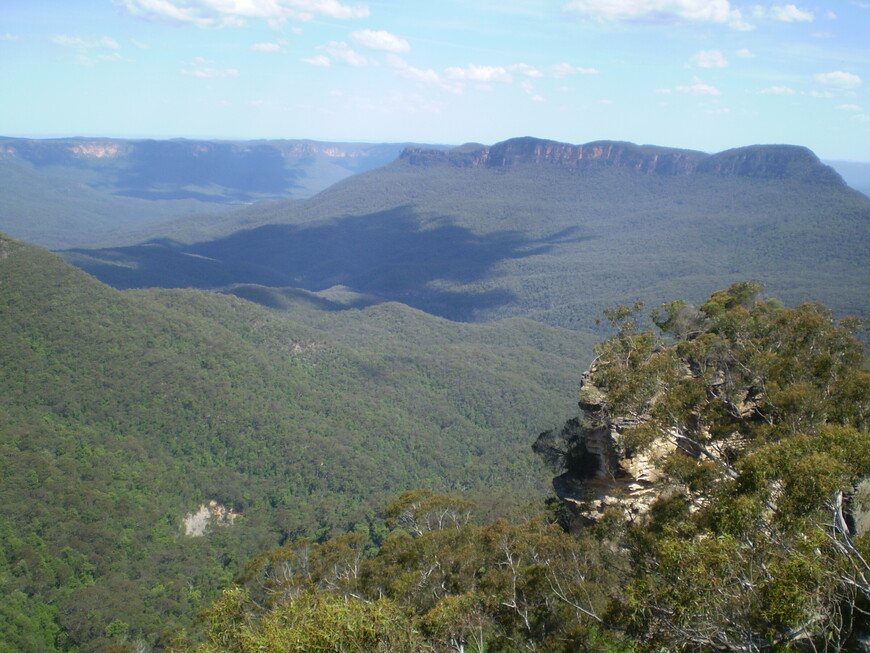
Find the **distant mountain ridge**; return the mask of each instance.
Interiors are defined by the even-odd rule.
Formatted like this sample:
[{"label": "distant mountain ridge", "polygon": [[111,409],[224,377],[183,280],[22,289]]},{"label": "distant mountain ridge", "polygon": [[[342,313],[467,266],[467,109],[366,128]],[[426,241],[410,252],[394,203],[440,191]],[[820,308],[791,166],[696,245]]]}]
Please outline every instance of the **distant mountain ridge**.
[{"label": "distant mountain ridge", "polygon": [[129,243],[136,238],[130,234],[167,220],[198,214],[215,214],[257,202],[307,198],[350,176],[389,163],[397,157],[407,143],[334,143],[305,140],[220,141],[176,139],[171,140],[96,138],[35,139],[0,137],[0,229],[18,238],[51,248]]},{"label": "distant mountain ridge", "polygon": [[768,178],[780,178],[796,176],[817,182],[845,185],[841,177],[829,166],[824,165],[812,151],[805,147],[790,145],[756,145],[737,148],[710,155],[703,152],[615,141],[596,141],[580,145],[576,145],[531,137],[521,137],[503,141],[491,146],[472,144],[446,151],[407,146],[400,155],[412,165],[434,165],[445,162],[458,167],[503,167],[520,164],[550,164],[579,169],[614,167],[626,168],[649,174],[672,175],[710,174]]},{"label": "distant mountain ridge", "polygon": [[839,313],[867,314],[869,198],[851,189],[810,151],[798,146],[752,146],[710,155],[691,151],[609,142],[577,146],[524,137],[488,146],[470,144],[446,151],[411,147],[390,164],[349,178],[305,201],[258,204],[204,224],[180,223],[133,246],[101,250],[68,250],[64,258],[117,288],[157,286],[221,289],[244,283],[321,293],[340,286],[371,301],[397,301],[451,320],[485,321],[507,317],[526,317],[553,325],[592,329],[603,308],[640,299],[652,304],[677,295],[696,301],[710,290],[743,279],[758,279],[790,304],[812,299],[823,302]]},{"label": "distant mountain ridge", "polygon": [[261,194],[275,198],[291,196],[292,189],[302,189],[306,175],[299,165],[320,160],[345,169],[350,174],[382,165],[394,159],[405,144],[330,143],[307,140],[257,140],[249,141],[173,139],[169,140],[96,138],[37,139],[0,138],[0,159],[22,161],[38,167],[55,166],[76,168],[102,172],[103,177],[90,180],[93,186],[106,189],[116,195],[154,199],[197,199],[214,202],[249,201]]}]

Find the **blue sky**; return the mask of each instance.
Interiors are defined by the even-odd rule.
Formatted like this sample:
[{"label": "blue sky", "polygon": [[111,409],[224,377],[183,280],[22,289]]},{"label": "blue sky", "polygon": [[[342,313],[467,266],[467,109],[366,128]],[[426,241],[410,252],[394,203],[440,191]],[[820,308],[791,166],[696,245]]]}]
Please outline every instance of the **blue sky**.
[{"label": "blue sky", "polygon": [[0,0],[0,134],[11,136],[84,136],[222,138],[307,138],[332,141],[486,143],[527,135],[574,143],[610,139],[714,151],[756,143],[805,144],[823,158],[870,161],[870,0],[741,3],[717,0]]}]

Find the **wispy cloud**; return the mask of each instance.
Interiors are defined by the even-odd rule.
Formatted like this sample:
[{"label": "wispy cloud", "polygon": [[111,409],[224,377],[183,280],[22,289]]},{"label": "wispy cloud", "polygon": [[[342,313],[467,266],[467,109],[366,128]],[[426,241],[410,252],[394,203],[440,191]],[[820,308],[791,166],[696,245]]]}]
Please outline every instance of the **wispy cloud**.
[{"label": "wispy cloud", "polygon": [[678,92],[692,95],[705,96],[718,96],[722,94],[718,89],[711,85],[705,83],[697,77],[693,77],[691,85],[676,86],[674,90]]},{"label": "wispy cloud", "polygon": [[82,52],[89,51],[95,49],[111,49],[116,50],[121,48],[116,40],[105,36],[98,39],[87,39],[76,36],[58,35],[51,38],[55,44]]},{"label": "wispy cloud", "polygon": [[283,47],[280,43],[268,42],[264,42],[262,43],[257,43],[251,46],[250,50],[258,52],[273,53],[278,53],[283,51]]},{"label": "wispy cloud", "polygon": [[557,79],[561,79],[573,74],[592,75],[596,75],[600,73],[597,69],[575,66],[566,62],[562,62],[554,65],[539,67],[532,66],[524,63],[514,64],[505,67],[509,72],[533,78],[541,78],[548,77]]},{"label": "wispy cloud", "polygon": [[814,79],[818,82],[826,86],[840,90],[849,90],[857,87],[862,84],[861,78],[857,75],[852,73],[841,71],[833,71],[833,72],[814,74]]},{"label": "wispy cloud", "polygon": [[330,58],[324,55],[320,54],[312,57],[300,59],[304,62],[314,66],[323,67],[327,67],[331,65]]},{"label": "wispy cloud", "polygon": [[699,52],[692,56],[691,61],[692,65],[702,68],[724,68],[728,66],[728,61],[721,51],[717,50],[705,50]]},{"label": "wispy cloud", "polygon": [[436,71],[432,69],[422,69],[409,65],[401,56],[394,54],[388,54],[386,58],[387,65],[400,77],[410,80],[419,84],[438,87],[455,94],[460,94],[462,90],[461,84],[446,79]]},{"label": "wispy cloud", "polygon": [[395,35],[383,30],[373,30],[365,29],[352,32],[350,36],[354,42],[363,47],[397,53],[406,53],[412,50],[408,41]]},{"label": "wispy cloud", "polygon": [[369,59],[353,50],[346,42],[340,41],[332,41],[319,47],[326,51],[331,60],[354,67],[361,67],[369,65],[371,63]]},{"label": "wispy cloud", "polygon": [[52,42],[75,53],[75,62],[80,65],[93,66],[99,62],[130,61],[122,56],[119,51],[121,47],[115,39],[106,36],[95,39],[89,39],[77,36],[57,35],[51,38]]},{"label": "wispy cloud", "polygon": [[760,94],[769,95],[792,95],[797,94],[795,90],[789,87],[783,86],[772,86],[761,90],[757,92]]},{"label": "wispy cloud", "polygon": [[446,69],[445,73],[448,78],[456,80],[479,82],[487,83],[494,82],[512,82],[512,76],[506,67],[500,66],[470,64],[465,67],[451,67]]},{"label": "wispy cloud", "polygon": [[810,11],[800,9],[794,4],[771,7],[769,11],[770,16],[775,20],[783,22],[812,22],[814,19],[814,14]]},{"label": "wispy cloud", "polygon": [[239,77],[239,71],[234,68],[219,68],[213,67],[214,61],[206,59],[202,57],[196,57],[184,68],[180,70],[180,74],[201,78],[216,78]]},{"label": "wispy cloud", "polygon": [[858,105],[849,104],[846,104],[835,107],[840,110],[851,111],[863,111],[862,107]]},{"label": "wispy cloud", "polygon": [[740,10],[733,8],[728,0],[618,0],[572,0],[563,6],[565,10],[582,14],[601,21],[624,20],[646,20],[658,22],[692,22],[726,24],[736,29],[753,29],[743,19]]},{"label": "wispy cloud", "polygon": [[369,13],[368,6],[360,4],[354,5],[345,4],[337,0],[118,0],[119,4],[132,14],[145,18],[190,24],[202,27],[227,27],[244,25],[248,19],[264,19],[274,26],[289,20],[309,21],[319,16],[335,19],[354,19],[367,17]]},{"label": "wispy cloud", "polygon": [[744,58],[754,58],[757,56],[752,51],[747,48],[742,48],[744,49],[737,50],[735,54],[739,57]]}]

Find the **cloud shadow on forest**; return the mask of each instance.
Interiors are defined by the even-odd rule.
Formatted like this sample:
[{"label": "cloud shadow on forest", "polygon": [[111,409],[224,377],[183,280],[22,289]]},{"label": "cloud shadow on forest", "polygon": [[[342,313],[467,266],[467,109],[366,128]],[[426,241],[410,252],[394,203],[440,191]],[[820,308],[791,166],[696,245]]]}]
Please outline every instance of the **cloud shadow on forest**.
[{"label": "cloud shadow on forest", "polygon": [[587,239],[572,228],[536,240],[515,229],[479,234],[446,220],[422,223],[412,207],[402,206],[387,211],[296,225],[268,225],[232,234],[224,238],[187,246],[167,241],[152,241],[138,246],[105,250],[69,250],[66,258],[108,284],[123,288],[146,286],[220,288],[236,284],[256,284],[272,287],[293,287],[315,292],[342,285],[354,292],[399,302],[454,320],[471,320],[476,310],[504,305],[514,301],[512,293],[502,289],[468,293],[454,287],[485,280],[498,262],[544,254],[558,244]]}]

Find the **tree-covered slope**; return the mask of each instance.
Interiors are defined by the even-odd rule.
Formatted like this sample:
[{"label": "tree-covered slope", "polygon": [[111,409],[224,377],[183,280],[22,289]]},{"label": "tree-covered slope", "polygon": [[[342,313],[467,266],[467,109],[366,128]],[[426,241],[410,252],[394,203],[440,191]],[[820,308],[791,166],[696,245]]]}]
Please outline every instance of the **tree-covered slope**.
[{"label": "tree-covered slope", "polygon": [[[498,515],[542,492],[542,476],[526,445],[530,436],[572,410],[571,389],[590,350],[587,335],[521,321],[461,327],[402,306],[381,305],[347,314],[335,333],[312,312],[305,326],[238,298],[192,290],[116,291],[45,251],[4,237],[0,243],[0,370],[0,445],[5,472],[0,477],[0,582],[3,594],[14,598],[2,607],[4,638],[26,648],[23,637],[45,642],[44,649],[97,649],[122,635],[154,643],[159,634],[191,616],[203,599],[238,573],[241,559],[302,533],[318,538],[349,528],[378,537],[376,513],[387,497],[415,486],[464,491]],[[212,501],[237,513],[233,527],[214,526],[205,537],[185,536],[184,519]]]},{"label": "tree-covered slope", "polygon": [[761,300],[758,283],[742,282],[717,292],[697,308],[678,299],[653,314],[654,328],[628,306],[607,311],[618,331],[597,347],[598,358],[585,375],[581,395],[584,414],[571,420],[561,432],[544,433],[535,445],[564,473],[556,489],[574,485],[560,511],[550,509],[520,521],[475,522],[472,504],[459,497],[414,490],[403,494],[385,510],[389,536],[375,545],[358,533],[347,533],[321,543],[297,540],[252,559],[235,584],[204,612],[200,631],[178,637],[178,649],[194,653],[318,650],[323,651],[633,651],[750,651],[865,651],[870,595],[870,522],[867,500],[870,495],[870,377],[863,345],[850,334],[850,320],[840,323],[818,303],[786,308],[778,300]]},{"label": "tree-covered slope", "polygon": [[534,139],[517,139],[488,148],[461,148],[447,152],[409,148],[395,163],[345,180],[306,202],[259,205],[199,226],[181,223],[163,234],[170,238],[128,248],[65,252],[66,258],[116,287],[167,286],[219,287],[240,282],[321,291],[338,285],[366,295],[401,302],[450,319],[477,320],[520,315],[557,325],[591,327],[602,309],[616,301],[664,301],[675,294],[699,302],[709,289],[742,278],[758,278],[788,303],[816,298],[841,313],[865,313],[869,263],[870,199],[853,190],[804,147],[754,146],[712,155],[615,143],[573,146]]}]

